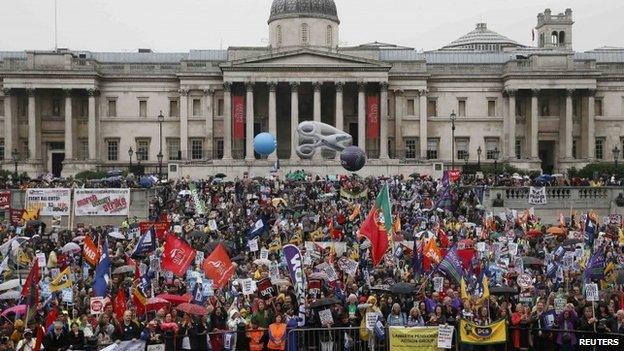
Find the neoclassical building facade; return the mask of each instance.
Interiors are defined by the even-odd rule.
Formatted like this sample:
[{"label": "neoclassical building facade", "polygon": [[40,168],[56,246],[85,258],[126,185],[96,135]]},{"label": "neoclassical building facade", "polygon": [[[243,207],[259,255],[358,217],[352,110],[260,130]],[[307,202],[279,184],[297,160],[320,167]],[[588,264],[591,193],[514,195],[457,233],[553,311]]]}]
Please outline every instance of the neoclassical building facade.
[{"label": "neoclassical building facade", "polygon": [[[487,28],[484,22],[457,40],[434,51],[420,52],[408,47],[376,42],[348,47],[340,46],[338,12],[334,0],[273,0],[269,20],[270,45],[258,47],[231,47],[226,50],[193,50],[183,53],[157,53],[145,48],[135,53],[84,52],[72,50],[0,52],[0,152],[4,169],[12,170],[16,162],[21,173],[70,175],[82,170],[123,168],[138,162],[157,172],[158,164],[172,177],[189,175],[199,177],[218,172],[235,175],[247,170],[259,173],[272,167],[279,158],[282,169],[309,168],[320,173],[337,173],[341,168],[335,154],[329,152],[317,153],[312,160],[300,160],[295,151],[298,141],[296,131],[300,121],[320,121],[352,134],[354,143],[366,151],[368,159],[363,174],[432,173],[454,164],[506,162],[522,168],[558,173],[596,161],[611,162],[622,156],[624,129],[624,49],[606,47],[586,52],[573,51],[572,10],[556,14],[547,9],[538,15],[535,30],[537,47],[526,47]],[[267,158],[253,153],[253,135],[266,131],[277,137],[278,149]]]}]

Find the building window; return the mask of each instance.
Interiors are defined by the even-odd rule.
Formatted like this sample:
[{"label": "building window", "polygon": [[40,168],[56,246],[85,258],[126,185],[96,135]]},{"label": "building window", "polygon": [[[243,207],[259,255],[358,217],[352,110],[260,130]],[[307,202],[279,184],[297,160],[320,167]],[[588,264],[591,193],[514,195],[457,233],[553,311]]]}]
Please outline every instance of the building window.
[{"label": "building window", "polygon": [[578,147],[580,140],[577,138],[573,138],[572,149],[572,157],[576,159],[578,159],[579,158],[578,153]]},{"label": "building window", "polygon": [[140,100],[139,103],[139,117],[147,117],[147,100]]},{"label": "building window", "polygon": [[217,116],[223,116],[224,114],[224,100],[222,99],[218,99],[217,108]]},{"label": "building window", "polygon": [[439,139],[435,138],[432,138],[427,140],[427,159],[432,160],[438,159]]},{"label": "building window", "polygon": [[107,150],[107,160],[110,161],[118,161],[119,155],[119,141],[117,140],[106,140]]},{"label": "building window", "polygon": [[405,158],[408,159],[414,159],[418,158],[419,143],[417,138],[406,138],[404,139],[405,149]]},{"label": "building window", "polygon": [[169,116],[172,117],[179,117],[179,101],[177,100],[170,100],[169,103]]},{"label": "building window", "polygon": [[0,161],[4,160],[5,146],[4,139],[0,139]]},{"label": "building window", "polygon": [[144,139],[136,139],[136,152],[137,160],[146,161],[149,159],[149,151],[150,139],[146,138]]},{"label": "building window", "polygon": [[307,45],[309,41],[309,34],[308,25],[307,23],[303,23],[301,26],[301,41],[302,45]]},{"label": "building window", "polygon": [[276,29],[277,41],[277,45],[280,46],[282,45],[282,29],[281,25],[277,25]]},{"label": "building window", "polygon": [[466,100],[459,100],[458,103],[458,116],[461,117],[465,117],[466,115]]},{"label": "building window", "polygon": [[88,153],[89,155],[88,146],[88,139],[83,138],[79,138],[78,143],[77,156],[78,160],[84,160],[88,159]]},{"label": "building window", "polygon": [[495,117],[496,115],[496,100],[488,100],[487,105],[488,117]]},{"label": "building window", "polygon": [[595,158],[600,160],[604,159],[604,150],[605,138],[596,138],[595,143]]},{"label": "building window", "polygon": [[214,141],[214,147],[216,159],[222,159],[224,155],[224,142],[222,138],[215,138]]},{"label": "building window", "polygon": [[56,98],[52,100],[52,116],[55,117],[60,117],[61,112],[60,109],[60,99],[58,99]]},{"label": "building window", "polygon": [[494,160],[497,159],[500,155],[499,140],[494,138],[489,138],[485,140],[486,155],[486,159],[490,160]]},{"label": "building window", "polygon": [[414,99],[407,99],[407,116],[411,116],[415,115],[414,103]]},{"label": "building window", "polygon": [[516,159],[522,159],[522,157],[523,151],[522,153],[524,141],[522,138],[516,138],[515,143],[515,155]]},{"label": "building window", "polygon": [[594,104],[595,104],[594,108],[595,116],[603,116],[603,100],[600,98],[596,98]]},{"label": "building window", "polygon": [[115,100],[108,100],[108,112],[107,116],[109,117],[113,117],[117,116],[116,102],[118,102]]},{"label": "building window", "polygon": [[327,26],[326,39],[326,45],[331,46],[333,42],[333,29],[331,25],[329,25]]},{"label": "building window", "polygon": [[201,100],[199,99],[193,99],[192,102],[192,110],[193,116],[201,116]]},{"label": "building window", "polygon": [[166,142],[167,142],[167,149],[168,159],[171,160],[179,160],[181,159],[180,144],[180,139],[178,138],[168,138]]},{"label": "building window", "polygon": [[428,101],[427,110],[427,117],[433,117],[437,116],[437,100],[433,99],[429,99]]},{"label": "building window", "polygon": [[203,159],[203,139],[191,139],[191,159],[194,160],[199,160]]},{"label": "building window", "polygon": [[456,158],[459,160],[463,160],[467,158],[465,157],[469,157],[469,145],[470,141],[469,138],[456,138],[455,145],[456,143]]}]

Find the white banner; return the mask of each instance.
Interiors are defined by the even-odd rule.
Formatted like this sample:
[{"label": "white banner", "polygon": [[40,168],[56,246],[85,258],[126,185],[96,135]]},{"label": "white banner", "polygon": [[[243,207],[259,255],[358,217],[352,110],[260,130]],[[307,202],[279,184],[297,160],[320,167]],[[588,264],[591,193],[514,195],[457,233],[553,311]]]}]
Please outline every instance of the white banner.
[{"label": "white banner", "polygon": [[25,201],[25,208],[40,208],[40,215],[45,216],[52,216],[69,215],[70,197],[70,189],[62,188],[34,188],[26,190]]},{"label": "white banner", "polygon": [[547,204],[546,193],[546,188],[544,187],[530,187],[529,190],[529,204],[538,205],[542,205]]},{"label": "white banner", "polygon": [[454,328],[453,326],[445,325],[439,325],[438,328],[438,335],[437,344],[438,348],[452,349],[452,343]]},{"label": "white banner", "polygon": [[74,207],[76,216],[127,216],[130,204],[130,189],[74,189]]}]

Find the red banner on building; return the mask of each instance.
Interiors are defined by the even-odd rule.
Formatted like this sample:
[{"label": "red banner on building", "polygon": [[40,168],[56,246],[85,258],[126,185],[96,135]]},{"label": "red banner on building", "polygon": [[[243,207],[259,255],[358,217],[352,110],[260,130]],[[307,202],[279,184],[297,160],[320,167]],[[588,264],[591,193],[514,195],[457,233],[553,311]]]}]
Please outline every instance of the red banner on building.
[{"label": "red banner on building", "polygon": [[380,120],[379,119],[379,97],[376,95],[367,96],[367,138],[374,140],[379,139]]},{"label": "red banner on building", "polygon": [[160,221],[161,222],[151,222],[143,221],[145,222],[140,222],[139,225],[140,233],[143,234],[146,232],[153,226],[155,231],[156,237],[161,241],[164,237],[165,233],[169,228],[169,223]]},{"label": "red banner on building", "polygon": [[245,100],[244,96],[240,95],[232,95],[232,106],[233,138],[235,140],[240,140],[244,139],[245,129]]},{"label": "red banner on building", "polygon": [[0,209],[9,209],[11,204],[11,191],[7,190],[5,191],[0,191]]}]

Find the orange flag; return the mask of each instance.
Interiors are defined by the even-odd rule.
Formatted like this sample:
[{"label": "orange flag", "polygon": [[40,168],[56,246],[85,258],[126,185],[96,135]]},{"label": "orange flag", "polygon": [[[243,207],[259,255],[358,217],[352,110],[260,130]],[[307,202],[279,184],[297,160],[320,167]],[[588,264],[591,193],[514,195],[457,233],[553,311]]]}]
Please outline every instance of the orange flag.
[{"label": "orange flag", "polygon": [[100,252],[98,248],[93,241],[89,236],[85,236],[83,244],[83,255],[86,261],[92,266],[96,266],[99,260],[100,256]]},{"label": "orange flag", "polygon": [[235,269],[226,251],[220,243],[215,249],[204,261],[202,265],[206,276],[213,280],[213,286],[218,289],[226,285],[234,273]]},{"label": "orange flag", "polygon": [[438,247],[434,238],[430,238],[425,244],[423,251],[424,256],[425,256],[437,265],[442,259],[441,253],[439,247]]}]

